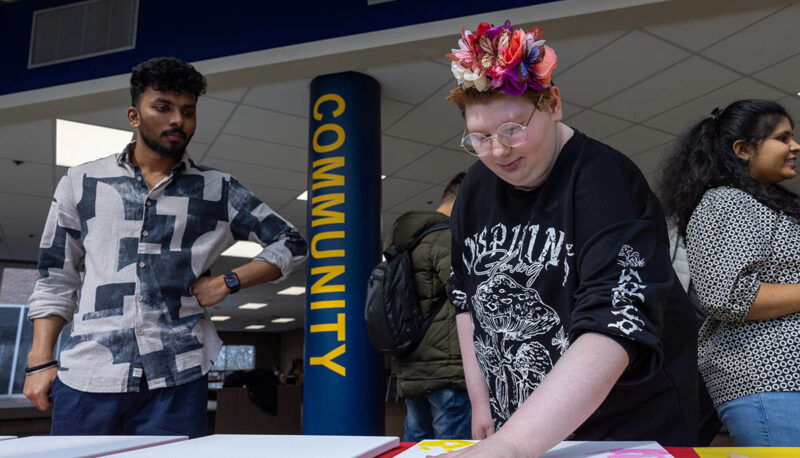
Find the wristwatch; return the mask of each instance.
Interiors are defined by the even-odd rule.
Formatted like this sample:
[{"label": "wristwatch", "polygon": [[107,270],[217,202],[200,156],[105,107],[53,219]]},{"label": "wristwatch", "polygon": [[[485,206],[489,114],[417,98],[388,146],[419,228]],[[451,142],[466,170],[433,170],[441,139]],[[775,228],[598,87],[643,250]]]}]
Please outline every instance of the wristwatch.
[{"label": "wristwatch", "polygon": [[240,281],[238,275],[234,272],[230,271],[223,274],[223,277],[226,285],[230,290],[231,294],[238,292],[240,289]]}]

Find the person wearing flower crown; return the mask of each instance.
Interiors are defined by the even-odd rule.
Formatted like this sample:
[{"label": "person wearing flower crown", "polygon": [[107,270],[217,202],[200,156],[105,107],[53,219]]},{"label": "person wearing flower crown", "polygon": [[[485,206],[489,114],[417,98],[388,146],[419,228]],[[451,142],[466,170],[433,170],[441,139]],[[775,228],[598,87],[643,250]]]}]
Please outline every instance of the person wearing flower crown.
[{"label": "person wearing flower crown", "polygon": [[447,291],[458,312],[457,323],[468,390],[472,405],[472,435],[481,442],[452,456],[539,456],[562,440],[654,440],[669,446],[694,445],[697,439],[696,323],[693,309],[671,266],[667,228],[660,204],[637,167],[625,155],[563,124],[559,89],[552,84],[551,75],[558,61],[554,50],[544,44],[542,28],[514,29],[508,21],[497,27],[482,22],[475,33],[464,30],[458,48],[448,55],[458,84],[447,99],[459,107],[466,121],[461,146],[479,159],[465,177],[452,214],[452,270]]}]

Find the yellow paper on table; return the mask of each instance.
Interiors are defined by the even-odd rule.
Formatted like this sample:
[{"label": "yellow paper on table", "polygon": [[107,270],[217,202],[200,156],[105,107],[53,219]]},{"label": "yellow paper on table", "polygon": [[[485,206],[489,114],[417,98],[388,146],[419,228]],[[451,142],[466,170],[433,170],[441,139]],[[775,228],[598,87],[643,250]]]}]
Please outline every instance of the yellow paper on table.
[{"label": "yellow paper on table", "polygon": [[800,447],[697,447],[693,450],[702,458],[795,458],[800,457]]}]

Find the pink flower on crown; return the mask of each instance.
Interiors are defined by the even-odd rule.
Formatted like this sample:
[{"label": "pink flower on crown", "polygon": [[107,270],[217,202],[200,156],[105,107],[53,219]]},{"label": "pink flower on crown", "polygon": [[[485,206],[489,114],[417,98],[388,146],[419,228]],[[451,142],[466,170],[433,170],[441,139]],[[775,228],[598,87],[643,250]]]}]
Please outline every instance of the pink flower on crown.
[{"label": "pink flower on crown", "polygon": [[555,52],[544,44],[542,28],[537,26],[526,32],[521,29],[514,30],[509,20],[497,27],[484,22],[479,25],[475,34],[463,28],[458,50],[454,49],[446,56],[453,61],[451,68],[460,85],[465,89],[474,87],[478,90],[497,89],[512,95],[521,95],[528,90],[541,91],[550,85],[552,72],[557,63]]},{"label": "pink flower on crown", "polygon": [[537,79],[545,86],[549,86],[551,83],[553,70],[557,67],[557,57],[553,49],[547,46],[543,46],[544,53],[541,61],[534,65],[532,69],[535,74]]},{"label": "pink flower on crown", "polygon": [[452,53],[448,53],[447,57],[454,61],[459,63],[463,67],[468,69],[475,70],[478,68],[475,49],[474,45],[475,37],[470,30],[462,29],[462,38],[458,40],[459,49],[452,49]]}]

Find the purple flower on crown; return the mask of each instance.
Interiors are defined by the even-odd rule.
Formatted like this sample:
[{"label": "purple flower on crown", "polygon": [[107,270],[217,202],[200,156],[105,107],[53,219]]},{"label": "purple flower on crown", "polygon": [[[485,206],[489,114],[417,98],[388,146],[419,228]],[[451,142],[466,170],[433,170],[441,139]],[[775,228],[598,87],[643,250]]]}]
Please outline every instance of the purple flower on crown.
[{"label": "purple flower on crown", "polygon": [[540,92],[551,84],[551,74],[557,63],[555,52],[544,44],[542,38],[543,30],[538,26],[526,32],[521,29],[514,30],[510,22],[506,21],[503,25],[496,27],[487,23],[481,23],[475,34],[463,28],[459,48],[446,56],[453,61],[451,67],[459,85],[465,89],[472,87],[479,91],[495,89],[517,96],[524,94],[528,89]]}]

